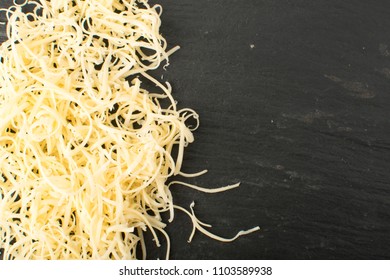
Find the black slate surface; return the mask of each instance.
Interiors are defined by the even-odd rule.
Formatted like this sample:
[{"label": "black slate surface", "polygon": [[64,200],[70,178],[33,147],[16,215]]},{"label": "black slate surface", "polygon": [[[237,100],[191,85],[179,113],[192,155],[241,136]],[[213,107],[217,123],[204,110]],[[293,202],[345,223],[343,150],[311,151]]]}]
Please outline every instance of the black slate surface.
[{"label": "black slate surface", "polygon": [[[200,114],[201,126],[195,133],[196,142],[188,148],[185,156],[184,171],[193,172],[207,168],[210,173],[187,181],[211,188],[241,181],[241,188],[218,194],[204,194],[177,186],[174,191],[174,199],[177,204],[187,207],[194,200],[196,213],[200,219],[213,225],[212,232],[228,237],[234,236],[237,231],[259,225],[262,231],[243,237],[232,243],[220,243],[198,233],[189,245],[187,240],[192,228],[190,220],[178,211],[175,220],[168,228],[172,243],[171,259],[388,259],[390,255],[390,185],[390,126],[388,110],[390,99],[390,1],[384,1],[288,0],[221,0],[177,1],[159,0],[164,7],[162,31],[171,46],[179,45],[183,48],[171,58],[171,64],[163,77],[171,82],[180,107],[191,107]],[[164,244],[161,252],[150,246],[150,258],[164,257]]]}]

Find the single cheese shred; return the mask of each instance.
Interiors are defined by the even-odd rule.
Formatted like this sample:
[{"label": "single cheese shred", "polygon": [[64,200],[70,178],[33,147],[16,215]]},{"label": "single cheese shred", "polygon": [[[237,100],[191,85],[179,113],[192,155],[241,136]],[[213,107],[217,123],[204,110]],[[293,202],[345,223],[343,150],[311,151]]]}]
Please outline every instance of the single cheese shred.
[{"label": "single cheese shred", "polygon": [[[168,212],[173,220],[174,208],[186,212],[194,225],[190,240],[196,230],[220,241],[232,241],[237,237],[257,230],[242,231],[230,239],[217,236],[205,229],[208,225],[197,220],[191,204],[190,211],[173,203],[171,188],[174,184],[212,193],[236,188],[238,184],[212,190],[168,179],[175,175],[187,177],[202,175],[205,171],[194,174],[185,174],[181,170],[185,146],[194,141],[193,132],[199,125],[198,115],[192,109],[178,109],[169,83],[161,83],[148,72],[168,64],[169,56],[179,48],[167,49],[167,41],[160,34],[162,6],[158,5],[151,6],[146,0],[66,0],[60,1],[41,0],[35,1],[15,1],[12,8],[0,10],[7,18],[7,40],[0,45],[0,244],[2,259],[147,259],[147,253],[143,233],[150,230],[158,247],[161,234],[167,238],[167,259],[169,255],[169,238],[164,229],[166,225],[160,214]],[[157,85],[155,91],[145,90],[145,80]],[[189,125],[189,119],[196,121],[195,125]]]}]

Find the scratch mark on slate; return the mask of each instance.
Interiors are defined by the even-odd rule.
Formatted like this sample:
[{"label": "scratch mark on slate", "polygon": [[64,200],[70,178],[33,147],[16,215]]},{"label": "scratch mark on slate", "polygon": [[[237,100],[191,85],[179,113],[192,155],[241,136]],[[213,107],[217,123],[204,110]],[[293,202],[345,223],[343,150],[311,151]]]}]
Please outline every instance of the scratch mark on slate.
[{"label": "scratch mark on slate", "polygon": [[341,79],[341,78],[331,75],[324,75],[325,77],[338,84],[342,87],[347,90],[347,94],[354,97],[364,99],[370,99],[375,97],[376,95],[374,92],[368,89],[368,85],[360,82],[354,81],[346,81]]},{"label": "scratch mark on slate", "polygon": [[388,68],[384,68],[382,69],[376,70],[386,78],[390,79],[390,69]]},{"label": "scratch mark on slate", "polygon": [[353,129],[350,127],[340,125],[338,122],[332,120],[328,120],[327,123],[327,124],[330,130],[331,129],[336,129],[337,131],[344,132],[351,132]]},{"label": "scratch mark on slate", "polygon": [[286,114],[282,114],[283,118],[284,117],[295,119],[303,122],[307,124],[311,124],[317,119],[321,119],[331,117],[334,115],[317,110],[313,111],[315,112],[310,112],[306,114],[302,115],[296,115]]},{"label": "scratch mark on slate", "polygon": [[381,43],[379,46],[379,51],[381,55],[386,57],[390,56],[390,51],[388,49],[388,45],[386,44]]}]

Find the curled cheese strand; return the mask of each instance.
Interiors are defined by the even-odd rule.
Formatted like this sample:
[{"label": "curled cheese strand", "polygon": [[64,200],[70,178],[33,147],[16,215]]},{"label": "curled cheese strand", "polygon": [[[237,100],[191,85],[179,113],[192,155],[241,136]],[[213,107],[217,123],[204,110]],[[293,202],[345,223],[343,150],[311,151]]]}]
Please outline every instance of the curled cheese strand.
[{"label": "curled cheese strand", "polygon": [[248,230],[243,230],[238,232],[234,237],[230,238],[225,238],[212,233],[204,228],[207,227],[211,227],[211,225],[201,222],[195,215],[193,208],[195,205],[194,201],[190,206],[191,210],[191,214],[188,210],[180,206],[174,205],[174,209],[175,208],[181,211],[182,211],[189,216],[193,224],[193,229],[188,240],[189,244],[191,242],[194,236],[196,230],[197,230],[209,237],[216,240],[223,242],[231,242],[235,240],[241,236],[249,234],[254,232],[260,230],[260,227],[255,227]]}]

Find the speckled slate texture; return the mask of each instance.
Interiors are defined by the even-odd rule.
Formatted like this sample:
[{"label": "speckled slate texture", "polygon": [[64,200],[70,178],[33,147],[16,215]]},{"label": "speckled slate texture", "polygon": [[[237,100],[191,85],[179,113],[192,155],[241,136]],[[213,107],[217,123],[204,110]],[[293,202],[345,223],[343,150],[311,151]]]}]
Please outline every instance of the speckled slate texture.
[{"label": "speckled slate texture", "polygon": [[[183,169],[187,172],[195,172],[207,168],[210,173],[187,181],[211,188],[241,181],[241,188],[219,194],[204,194],[178,186],[173,189],[175,202],[188,208],[192,201],[196,202],[195,211],[200,219],[213,225],[212,232],[231,238],[239,230],[259,225],[262,230],[228,244],[214,241],[198,233],[189,245],[187,240],[192,228],[191,222],[183,213],[177,212],[175,221],[167,227],[172,243],[171,259],[390,259],[390,31],[390,2],[382,0],[375,1],[297,0],[211,0],[156,0],[164,7],[162,32],[172,46],[179,45],[183,48],[171,57],[171,64],[164,73],[164,79],[171,82],[179,107],[191,107],[200,114],[201,126],[195,133],[196,142],[187,149]],[[155,250],[151,244],[149,258],[164,258],[164,240],[161,250]],[[9,1],[2,1],[1,6],[6,6]]]}]

